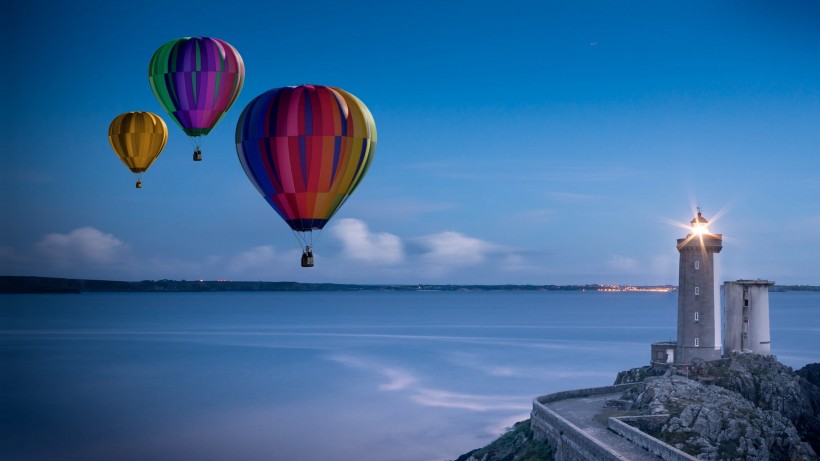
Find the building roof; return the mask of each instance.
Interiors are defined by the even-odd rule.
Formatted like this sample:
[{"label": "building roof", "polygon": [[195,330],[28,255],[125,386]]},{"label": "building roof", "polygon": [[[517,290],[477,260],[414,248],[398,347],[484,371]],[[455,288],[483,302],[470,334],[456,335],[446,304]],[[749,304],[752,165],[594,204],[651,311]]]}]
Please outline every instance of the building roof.
[{"label": "building roof", "polygon": [[690,223],[694,225],[695,224],[697,223],[702,224],[707,224],[708,222],[705,217],[704,219],[700,211],[698,211],[697,215]]}]

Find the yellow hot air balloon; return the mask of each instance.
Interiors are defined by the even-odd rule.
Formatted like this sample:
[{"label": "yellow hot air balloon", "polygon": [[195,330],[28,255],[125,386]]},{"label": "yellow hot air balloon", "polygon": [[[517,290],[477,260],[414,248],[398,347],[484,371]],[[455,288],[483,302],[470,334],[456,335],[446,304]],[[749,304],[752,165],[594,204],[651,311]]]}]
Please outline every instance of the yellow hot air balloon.
[{"label": "yellow hot air balloon", "polygon": [[168,134],[167,127],[162,118],[152,112],[127,112],[116,117],[110,124],[108,137],[112,148],[126,166],[134,173],[138,175],[136,187],[141,189],[141,174],[146,171],[158,156],[166,145]]}]

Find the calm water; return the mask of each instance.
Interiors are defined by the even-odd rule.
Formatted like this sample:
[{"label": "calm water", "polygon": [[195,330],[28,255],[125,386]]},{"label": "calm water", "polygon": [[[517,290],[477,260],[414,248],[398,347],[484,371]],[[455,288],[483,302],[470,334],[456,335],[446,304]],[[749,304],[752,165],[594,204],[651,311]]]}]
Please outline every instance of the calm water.
[{"label": "calm water", "polygon": [[[444,461],[487,443],[513,423],[527,418],[533,397],[558,390],[611,384],[617,371],[648,363],[650,342],[675,338],[677,294],[628,293],[486,292],[363,292],[359,293],[253,293],[109,294],[0,296],[0,460],[131,460]],[[820,293],[771,293],[772,350],[784,364],[797,368],[820,359]]]}]

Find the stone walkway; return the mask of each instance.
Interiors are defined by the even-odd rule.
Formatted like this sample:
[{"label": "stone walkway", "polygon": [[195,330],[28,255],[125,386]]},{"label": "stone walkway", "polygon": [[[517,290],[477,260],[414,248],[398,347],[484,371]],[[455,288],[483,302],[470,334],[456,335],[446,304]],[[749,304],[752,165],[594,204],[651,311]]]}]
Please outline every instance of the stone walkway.
[{"label": "stone walkway", "polygon": [[599,441],[614,451],[630,461],[657,461],[661,459],[620,436],[608,430],[605,422],[597,420],[595,416],[605,411],[604,405],[606,401],[619,398],[622,393],[605,394],[580,398],[560,400],[545,405],[562,417],[581,429],[589,436]]}]

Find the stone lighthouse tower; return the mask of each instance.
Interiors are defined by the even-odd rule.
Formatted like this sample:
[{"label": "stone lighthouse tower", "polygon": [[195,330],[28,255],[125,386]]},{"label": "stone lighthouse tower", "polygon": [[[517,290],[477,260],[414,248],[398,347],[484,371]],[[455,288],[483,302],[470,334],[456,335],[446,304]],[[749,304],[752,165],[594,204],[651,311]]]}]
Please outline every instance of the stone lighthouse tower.
[{"label": "stone lighthouse tower", "polygon": [[691,221],[691,233],[684,238],[677,240],[677,248],[680,254],[679,273],[677,338],[674,361],[677,364],[689,364],[695,357],[708,361],[721,358],[720,284],[718,280],[718,254],[722,248],[722,235],[710,233],[708,223],[698,208],[697,216]]}]

